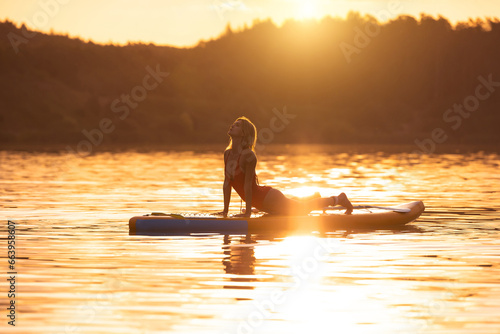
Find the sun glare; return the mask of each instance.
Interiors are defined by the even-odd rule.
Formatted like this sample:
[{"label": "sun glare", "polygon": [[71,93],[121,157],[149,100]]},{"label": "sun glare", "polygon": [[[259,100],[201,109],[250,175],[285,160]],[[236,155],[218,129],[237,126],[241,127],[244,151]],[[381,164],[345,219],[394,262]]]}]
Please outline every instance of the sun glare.
[{"label": "sun glare", "polygon": [[302,1],[298,1],[297,17],[300,19],[308,19],[312,18],[317,17],[319,13],[317,3],[313,0],[300,0]]},{"label": "sun glare", "polygon": [[318,187],[314,187],[307,186],[303,187],[300,187],[292,189],[287,190],[286,193],[288,195],[299,198],[303,198],[315,196],[318,192],[321,195],[322,190],[324,193],[324,189]]}]

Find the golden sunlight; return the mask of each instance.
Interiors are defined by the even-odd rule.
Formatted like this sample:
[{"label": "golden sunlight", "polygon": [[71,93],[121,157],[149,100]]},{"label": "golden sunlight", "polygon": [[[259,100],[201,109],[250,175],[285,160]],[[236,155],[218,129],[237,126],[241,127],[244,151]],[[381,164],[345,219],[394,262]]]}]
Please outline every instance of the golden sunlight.
[{"label": "golden sunlight", "polygon": [[300,198],[306,198],[316,196],[317,192],[321,195],[324,195],[321,193],[325,191],[325,189],[319,187],[305,186],[303,187],[299,187],[291,189],[286,190],[285,193],[293,197]]},{"label": "golden sunlight", "polygon": [[298,0],[297,3],[297,13],[296,15],[298,19],[304,19],[317,18],[322,15],[321,14],[317,0]]}]

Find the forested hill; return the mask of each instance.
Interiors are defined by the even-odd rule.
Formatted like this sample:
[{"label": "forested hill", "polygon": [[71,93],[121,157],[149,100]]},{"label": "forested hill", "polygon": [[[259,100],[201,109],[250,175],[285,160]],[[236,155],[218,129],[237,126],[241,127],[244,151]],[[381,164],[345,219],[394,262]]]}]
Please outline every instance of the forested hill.
[{"label": "forested hill", "polygon": [[454,27],[445,19],[423,16],[419,19],[403,16],[382,26],[371,18],[352,13],[345,19],[326,18],[320,21],[303,22],[289,21],[278,27],[270,21],[255,22],[252,27],[234,31],[229,28],[218,38],[187,49],[141,44],[122,46],[96,44],[65,36],[36,33],[6,22],[0,24],[0,141],[5,144],[61,144],[73,147],[90,135],[96,143],[138,145],[189,143],[226,142],[228,125],[238,116],[245,115],[255,122],[266,142],[319,143],[413,143],[429,139],[438,142],[470,144],[475,143],[500,144],[500,24],[498,20],[468,22]]}]

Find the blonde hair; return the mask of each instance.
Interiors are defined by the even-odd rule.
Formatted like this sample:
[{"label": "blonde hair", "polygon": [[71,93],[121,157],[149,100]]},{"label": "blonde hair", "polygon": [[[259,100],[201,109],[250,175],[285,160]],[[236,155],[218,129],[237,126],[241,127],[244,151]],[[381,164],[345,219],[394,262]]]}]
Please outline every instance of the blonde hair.
[{"label": "blonde hair", "polygon": [[[241,144],[242,149],[248,148],[255,152],[255,147],[257,139],[257,130],[255,126],[247,117],[242,116],[238,118],[234,121],[241,121],[242,127],[243,138]],[[232,139],[231,137],[229,143],[226,149],[227,150],[232,148]]]}]

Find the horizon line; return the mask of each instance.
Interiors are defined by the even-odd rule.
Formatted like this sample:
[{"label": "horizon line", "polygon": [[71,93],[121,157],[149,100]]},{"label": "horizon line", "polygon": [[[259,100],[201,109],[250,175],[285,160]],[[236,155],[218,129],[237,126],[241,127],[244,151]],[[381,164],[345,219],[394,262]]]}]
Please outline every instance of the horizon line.
[{"label": "horizon line", "polygon": [[349,11],[344,17],[338,16],[326,15],[320,18],[287,18],[278,24],[273,18],[269,17],[263,19],[259,18],[255,18],[250,27],[245,23],[234,28],[229,21],[223,30],[219,34],[208,39],[201,38],[195,43],[188,45],[183,45],[163,44],[151,41],[141,40],[128,40],[125,42],[114,41],[110,40],[106,42],[102,41],[96,41],[92,38],[86,38],[66,32],[60,31],[56,31],[52,28],[48,31],[41,29],[39,30],[29,27],[26,22],[16,22],[10,18],[5,18],[0,23],[9,23],[18,29],[25,27],[28,31],[44,34],[50,36],[60,36],[85,42],[103,46],[113,46],[124,47],[132,45],[152,45],[158,47],[166,47],[182,49],[188,49],[195,48],[204,43],[219,39],[226,33],[228,29],[234,33],[238,33],[253,28],[257,24],[269,21],[278,28],[282,28],[286,24],[290,22],[301,23],[319,23],[326,19],[339,19],[347,22],[350,15],[357,14],[363,18],[375,19],[378,24],[384,25],[397,20],[403,17],[409,17],[413,18],[420,23],[424,17],[429,17],[435,20],[445,19],[454,30],[460,25],[464,24],[470,27],[475,27],[480,26],[484,29],[489,27],[486,25],[490,22],[500,23],[500,17],[493,16],[473,17],[469,17],[468,20],[457,20],[453,21],[442,14],[438,14],[434,15],[422,12],[419,17],[409,14],[400,14],[392,18],[382,21],[377,18],[373,15],[368,13],[362,14],[358,11]]}]

